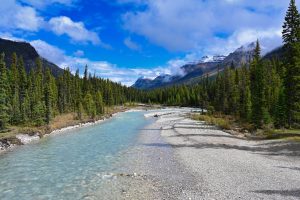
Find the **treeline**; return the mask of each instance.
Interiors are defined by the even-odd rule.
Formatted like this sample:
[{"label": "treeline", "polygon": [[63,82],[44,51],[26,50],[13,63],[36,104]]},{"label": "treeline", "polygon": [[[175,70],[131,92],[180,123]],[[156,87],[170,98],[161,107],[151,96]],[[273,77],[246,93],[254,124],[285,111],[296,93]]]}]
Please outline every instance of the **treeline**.
[{"label": "treeline", "polygon": [[4,129],[8,125],[33,125],[38,126],[49,123],[52,118],[59,114],[73,112],[77,113],[77,118],[81,119],[83,115],[87,115],[91,118],[104,114],[106,106],[120,105],[126,102],[139,101],[138,97],[140,97],[142,92],[105,79],[102,79],[90,74],[86,65],[83,78],[80,77],[78,69],[75,75],[72,75],[68,67],[62,75],[56,78],[53,76],[49,68],[44,68],[40,59],[36,60],[35,67],[27,74],[24,67],[24,63],[22,57],[18,58],[15,52],[11,58],[12,62],[11,66],[7,67],[4,61],[4,54],[1,54],[0,61],[0,129]]},{"label": "treeline", "polygon": [[228,67],[223,71],[218,73],[214,79],[206,77],[197,86],[177,86],[170,88],[152,91],[148,94],[151,101],[163,103],[168,105],[199,106],[206,109],[212,113],[216,112],[234,116],[239,120],[253,124],[258,128],[272,125],[278,128],[287,127],[300,127],[300,16],[295,4],[295,0],[291,0],[289,8],[286,15],[283,27],[283,33],[284,49],[285,55],[283,60],[263,60],[261,57],[261,50],[258,40],[257,42],[252,62],[247,66]]}]

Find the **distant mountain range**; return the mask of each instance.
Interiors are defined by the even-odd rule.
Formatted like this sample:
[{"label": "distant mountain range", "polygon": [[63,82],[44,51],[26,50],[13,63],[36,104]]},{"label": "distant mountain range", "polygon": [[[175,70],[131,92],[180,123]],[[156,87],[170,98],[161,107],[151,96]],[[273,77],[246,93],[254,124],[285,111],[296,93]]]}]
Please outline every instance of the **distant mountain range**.
[{"label": "distant mountain range", "polygon": [[[242,66],[243,64],[248,65],[252,59],[254,52],[255,46],[255,42],[242,46],[231,53],[227,56],[218,55],[216,56],[205,56],[201,58],[201,60],[196,63],[187,64],[181,67],[184,75],[172,75],[164,74],[159,76],[152,80],[153,79],[144,78],[142,77],[137,80],[132,87],[145,90],[153,89],[175,85],[186,84],[193,84],[198,83],[203,76],[207,74],[211,76],[215,75],[218,71],[218,70],[223,71],[225,67],[233,66],[238,67]],[[271,52],[264,57],[270,59],[274,57],[282,57],[283,52],[281,47]]]},{"label": "distant mountain range", "polygon": [[[172,75],[167,74],[163,74],[159,76],[154,79],[143,78],[139,78],[132,87],[139,89],[147,90],[175,85],[186,84],[194,84],[199,82],[203,76],[207,74],[211,76],[215,75],[218,71],[218,70],[222,71],[227,66],[233,65],[238,67],[244,64],[248,65],[252,59],[255,47],[255,42],[248,45],[242,46],[227,56],[220,55],[210,56],[203,56],[200,60],[195,63],[187,64],[181,67],[182,74]],[[19,57],[22,56],[24,61],[25,68],[28,73],[31,69],[35,67],[35,60],[40,57],[44,68],[50,68],[54,76],[58,76],[63,73],[64,70],[53,63],[42,57],[38,53],[34,47],[30,44],[26,42],[20,42],[3,39],[0,38],[0,53],[4,52],[6,56],[5,57],[5,62],[9,68],[11,64],[11,55],[15,52]],[[283,48],[279,47],[264,56],[265,59],[270,59],[274,57],[281,59],[283,56]]]},{"label": "distant mountain range", "polygon": [[32,47],[30,43],[24,42],[20,42],[3,39],[0,38],[0,53],[5,53],[5,60],[7,67],[10,67],[11,63],[12,62],[11,57],[14,52],[16,53],[18,57],[22,56],[24,61],[25,69],[29,73],[30,69],[35,67],[35,62],[37,58],[41,58],[43,66],[43,68],[50,68],[54,76],[58,77],[57,76],[63,73],[63,69],[62,69],[53,63],[40,56],[37,52],[34,47]]}]

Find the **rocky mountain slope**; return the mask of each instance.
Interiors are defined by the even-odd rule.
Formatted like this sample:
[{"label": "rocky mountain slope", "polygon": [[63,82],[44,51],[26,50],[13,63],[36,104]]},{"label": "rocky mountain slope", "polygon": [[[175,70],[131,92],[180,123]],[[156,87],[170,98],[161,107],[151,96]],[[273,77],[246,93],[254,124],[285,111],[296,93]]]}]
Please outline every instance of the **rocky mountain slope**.
[{"label": "rocky mountain slope", "polygon": [[255,43],[251,43],[248,45],[242,46],[227,56],[219,56],[221,55],[211,57],[205,56],[199,61],[197,63],[189,64],[182,66],[181,69],[184,73],[184,75],[161,75],[157,77],[153,80],[145,78],[139,78],[136,82],[132,87],[140,89],[153,89],[172,85],[181,84],[187,84],[196,83],[200,77],[206,74],[211,75],[215,74],[218,70],[222,71],[225,67],[233,65],[238,67],[244,64],[248,65],[252,58],[254,51],[255,47]]},{"label": "rocky mountain slope", "polygon": [[54,76],[57,76],[63,73],[63,69],[45,59],[38,54],[34,47],[32,47],[29,43],[25,42],[20,42],[2,39],[0,37],[0,53],[5,53],[5,61],[7,65],[7,67],[9,67],[11,63],[11,55],[15,52],[18,56],[22,56],[23,58],[26,71],[29,72],[31,68],[35,68],[35,61],[37,58],[41,58],[42,62],[44,68],[50,68]]}]

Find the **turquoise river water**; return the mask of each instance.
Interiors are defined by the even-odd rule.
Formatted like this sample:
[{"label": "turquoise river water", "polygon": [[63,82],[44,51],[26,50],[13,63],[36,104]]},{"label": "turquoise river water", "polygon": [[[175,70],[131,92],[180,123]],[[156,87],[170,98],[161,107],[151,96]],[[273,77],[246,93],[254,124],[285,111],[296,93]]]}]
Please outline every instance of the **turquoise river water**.
[{"label": "turquoise river water", "polygon": [[136,144],[140,129],[146,126],[148,122],[144,117],[144,112],[126,112],[121,113],[102,123],[93,126],[72,130],[59,134],[50,136],[43,139],[38,143],[21,146],[10,152],[0,155],[0,199],[6,200],[33,199],[84,199],[86,195],[102,187],[102,184],[107,173],[115,171],[126,162],[122,153]]}]

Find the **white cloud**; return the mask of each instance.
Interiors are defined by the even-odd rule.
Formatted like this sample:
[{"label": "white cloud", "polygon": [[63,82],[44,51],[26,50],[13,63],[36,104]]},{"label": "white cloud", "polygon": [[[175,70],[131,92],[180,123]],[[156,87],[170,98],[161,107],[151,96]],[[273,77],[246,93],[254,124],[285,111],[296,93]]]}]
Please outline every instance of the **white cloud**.
[{"label": "white cloud", "polygon": [[[77,68],[82,69],[86,65],[88,65],[90,73],[94,73],[95,72],[98,77],[107,78],[111,80],[116,82],[120,82],[125,85],[130,86],[141,76],[145,76],[153,78],[162,73],[167,69],[161,68],[152,69],[134,68],[121,68],[113,64],[106,61],[96,61],[88,59],[83,57],[75,56],[69,56],[62,50],[57,47],[47,43],[47,42],[40,40],[35,40],[30,42],[36,49],[41,56],[63,68],[69,67],[74,74]],[[81,74],[83,71],[81,69]]]},{"label": "white cloud", "polygon": [[90,31],[86,29],[84,24],[81,22],[76,22],[72,21],[69,17],[63,16],[59,16],[61,17],[55,17],[50,19],[49,22],[49,27],[52,31],[58,35],[62,35],[65,34],[69,36],[72,40],[80,42],[90,42],[94,44],[98,44],[102,43],[96,32]]},{"label": "white cloud", "polygon": [[[261,30],[277,30],[281,28],[285,12],[288,6],[288,1],[278,0],[253,0],[249,1],[241,0],[220,0],[210,1],[188,0],[158,0],[154,1],[146,0],[142,1],[134,0],[119,0],[122,2],[128,2],[145,5],[140,11],[130,11],[123,15],[124,28],[134,33],[143,36],[156,45],[163,47],[171,51],[179,51],[187,52],[198,51],[204,48],[212,46],[216,39],[222,40],[226,39],[231,40],[238,33],[242,33],[250,30],[254,32],[261,32]],[[276,35],[277,39],[272,40],[277,42],[276,45],[280,45],[279,35]],[[240,44],[236,42],[235,47],[236,49]],[[263,34],[263,38],[271,38]],[[244,38],[235,38],[241,40]]]},{"label": "white cloud", "polygon": [[63,63],[66,59],[65,52],[62,50],[41,40],[33,40],[35,41],[31,41],[30,43],[38,52],[41,56],[54,63],[59,65]]},{"label": "white cloud", "polygon": [[67,35],[75,42],[90,42],[95,45],[99,44],[106,48],[111,48],[109,45],[102,43],[97,33],[86,28],[83,22],[75,22],[68,17],[64,16],[53,17],[48,21],[41,17],[34,7],[28,6],[26,5],[39,6],[37,5],[45,6],[52,3],[58,3],[66,5],[70,5],[77,1],[71,0],[48,0],[44,1],[30,0],[22,0],[27,4],[21,4],[14,0],[5,0],[5,3],[1,4],[0,9],[0,30],[3,32],[23,31],[32,32],[36,32],[42,29],[49,30],[58,35]]},{"label": "white cloud", "polygon": [[8,40],[17,41],[22,41],[20,42],[26,41],[24,39],[13,36],[11,33],[7,32],[0,32],[0,38]]},{"label": "white cloud", "polygon": [[224,39],[216,38],[214,39],[212,44],[207,46],[207,47],[204,51],[205,54],[220,54],[227,55],[227,54],[232,52],[241,46],[255,41],[258,39],[260,42],[262,47],[263,53],[266,53],[281,45],[282,41],[281,36],[282,38],[281,30],[283,29],[275,29],[271,28],[269,29],[258,30],[252,29],[248,29],[237,31],[236,31],[228,38]]},{"label": "white cloud", "polygon": [[124,43],[129,49],[136,50],[137,51],[141,49],[141,48],[138,44],[133,41],[132,40],[129,36],[128,39],[127,37],[124,41]]},{"label": "white cloud", "polygon": [[34,8],[27,6],[23,6],[19,4],[14,0],[6,0],[6,2],[1,4],[0,9],[0,28],[3,30],[19,29],[21,30],[32,31],[34,32],[39,30],[43,25],[44,21],[42,17],[40,17]]},{"label": "white cloud", "polygon": [[80,50],[76,50],[78,51],[74,52],[74,55],[78,57],[80,57],[84,56],[85,52],[84,54],[84,51]]}]

